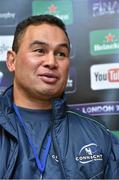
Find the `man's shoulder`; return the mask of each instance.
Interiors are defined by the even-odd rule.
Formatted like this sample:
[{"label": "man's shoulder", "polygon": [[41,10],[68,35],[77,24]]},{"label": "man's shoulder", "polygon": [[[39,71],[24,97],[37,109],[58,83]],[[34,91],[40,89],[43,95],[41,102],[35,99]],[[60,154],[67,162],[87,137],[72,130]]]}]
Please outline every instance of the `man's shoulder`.
[{"label": "man's shoulder", "polygon": [[83,113],[79,111],[75,111],[75,110],[70,109],[66,112],[68,113],[69,120],[70,134],[72,131],[75,135],[75,138],[80,138],[80,141],[89,141],[98,143],[102,146],[107,147],[111,146],[112,143],[114,147],[114,144],[118,145],[118,149],[119,147],[119,138],[118,138],[104,125],[96,120],[91,116]]},{"label": "man's shoulder", "polygon": [[70,107],[67,111],[69,119],[69,123],[70,122],[76,126],[77,126],[77,128],[79,127],[85,129],[85,127],[90,131],[88,132],[92,132],[92,131],[97,133],[99,132],[100,134],[100,131],[106,132],[108,135],[109,131],[109,130],[103,122],[100,122],[95,118],[94,117],[87,114],[83,113],[80,111],[75,110],[71,108]]}]

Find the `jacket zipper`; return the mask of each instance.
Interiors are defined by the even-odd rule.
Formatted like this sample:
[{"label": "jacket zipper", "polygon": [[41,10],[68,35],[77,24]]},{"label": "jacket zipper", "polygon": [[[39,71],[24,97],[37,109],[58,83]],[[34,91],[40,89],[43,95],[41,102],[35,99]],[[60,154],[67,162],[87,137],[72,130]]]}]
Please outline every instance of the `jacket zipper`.
[{"label": "jacket zipper", "polygon": [[61,157],[61,153],[59,151],[58,145],[56,137],[54,128],[53,127],[52,125],[51,131],[53,143],[56,153],[58,157],[59,162],[59,166],[61,170],[63,177],[63,179],[66,179],[66,176],[63,163]]}]

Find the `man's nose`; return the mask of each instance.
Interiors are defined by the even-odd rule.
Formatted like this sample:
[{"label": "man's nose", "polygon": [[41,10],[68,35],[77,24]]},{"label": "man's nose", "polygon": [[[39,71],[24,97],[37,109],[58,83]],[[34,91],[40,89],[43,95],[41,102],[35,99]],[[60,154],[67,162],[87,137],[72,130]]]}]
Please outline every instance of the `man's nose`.
[{"label": "man's nose", "polygon": [[52,53],[48,53],[46,57],[46,59],[44,65],[45,67],[49,67],[50,69],[55,68],[57,67],[57,63],[56,56],[55,57],[54,53],[50,52]]}]

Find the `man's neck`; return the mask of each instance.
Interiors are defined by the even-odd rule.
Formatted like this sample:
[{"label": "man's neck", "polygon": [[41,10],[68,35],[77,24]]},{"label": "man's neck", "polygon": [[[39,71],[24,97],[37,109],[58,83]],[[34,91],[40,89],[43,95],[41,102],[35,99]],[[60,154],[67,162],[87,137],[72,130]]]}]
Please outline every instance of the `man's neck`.
[{"label": "man's neck", "polygon": [[18,106],[31,109],[51,109],[51,100],[45,99],[41,99],[40,97],[36,97],[36,98],[30,96],[26,96],[26,94],[25,94],[20,91],[18,91],[14,89],[13,92],[14,103]]},{"label": "man's neck", "polygon": [[21,102],[21,101],[18,100],[20,99],[15,99],[14,97],[14,102],[17,106],[30,109],[43,109],[41,110],[45,109],[43,110],[47,109],[51,109],[51,104],[48,103],[44,101],[44,102],[39,101],[39,103],[35,102],[31,102],[30,100],[25,101],[27,100],[25,100]]}]

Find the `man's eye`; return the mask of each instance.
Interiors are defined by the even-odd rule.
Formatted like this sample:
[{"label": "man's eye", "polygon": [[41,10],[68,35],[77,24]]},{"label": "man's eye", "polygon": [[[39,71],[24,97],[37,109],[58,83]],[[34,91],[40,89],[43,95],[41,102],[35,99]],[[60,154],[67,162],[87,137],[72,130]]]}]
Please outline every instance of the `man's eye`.
[{"label": "man's eye", "polygon": [[58,57],[66,57],[66,53],[62,52],[57,52],[56,55]]},{"label": "man's eye", "polygon": [[35,49],[34,52],[36,52],[40,54],[41,54],[45,53],[44,49]]}]

